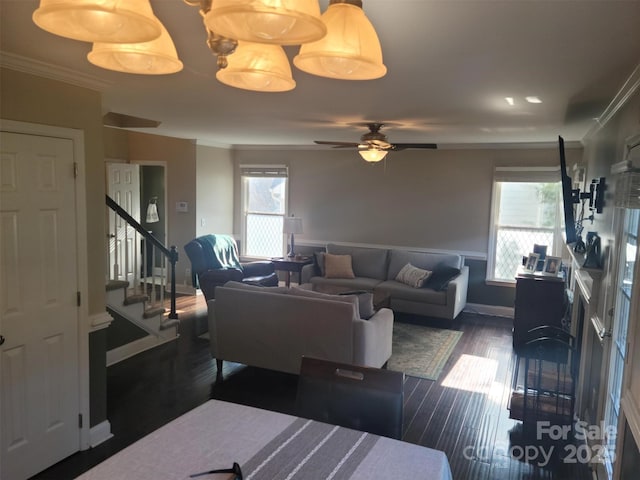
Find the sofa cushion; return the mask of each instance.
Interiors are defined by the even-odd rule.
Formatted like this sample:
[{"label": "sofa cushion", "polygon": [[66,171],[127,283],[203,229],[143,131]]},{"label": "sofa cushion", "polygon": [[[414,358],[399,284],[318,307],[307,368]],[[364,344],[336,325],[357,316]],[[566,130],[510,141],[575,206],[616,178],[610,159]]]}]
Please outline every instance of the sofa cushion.
[{"label": "sofa cushion", "polygon": [[350,255],[336,255],[328,253],[324,255],[325,265],[325,278],[354,278],[355,276],[352,267],[352,259]]},{"label": "sofa cushion", "polygon": [[429,278],[432,272],[428,270],[421,269],[414,266],[410,263],[407,263],[400,271],[397,275],[395,279],[400,282],[408,285],[414,288],[418,288],[422,287]]},{"label": "sofa cushion", "polygon": [[331,244],[331,243],[326,246],[327,253],[342,255],[347,254],[352,256],[352,267],[355,277],[375,278],[381,280],[385,279],[386,275],[388,256],[388,250],[384,249],[360,247],[354,247],[345,245]]},{"label": "sofa cushion", "polygon": [[376,292],[381,291],[391,296],[393,306],[393,300],[399,300],[399,299],[423,303],[438,305],[446,305],[446,291],[437,291],[430,288],[413,288],[403,283],[393,280],[388,280],[381,283],[376,287]]},{"label": "sofa cushion", "polygon": [[385,278],[390,280],[394,280],[400,271],[408,262],[414,266],[426,270],[433,271],[437,265],[444,265],[458,268],[462,268],[462,256],[455,254],[446,254],[427,252],[408,251],[400,250],[391,250],[389,264],[388,272]]},{"label": "sofa cushion", "polygon": [[310,282],[315,290],[322,291],[327,290],[327,293],[337,293],[350,290],[360,290],[373,291],[376,285],[378,285],[381,281],[377,279],[361,277],[357,277],[350,279],[328,279],[330,278],[316,276],[311,278]]},{"label": "sofa cushion", "polygon": [[450,281],[461,273],[460,269],[445,264],[436,266],[431,276],[424,286],[433,289],[437,291],[441,291],[446,289]]},{"label": "sofa cushion", "polygon": [[359,307],[360,303],[357,295],[335,295],[322,293],[302,288],[293,287],[289,289],[289,295],[294,295],[313,298],[317,298],[325,300],[337,301],[352,304],[354,307],[355,318],[361,318]]}]

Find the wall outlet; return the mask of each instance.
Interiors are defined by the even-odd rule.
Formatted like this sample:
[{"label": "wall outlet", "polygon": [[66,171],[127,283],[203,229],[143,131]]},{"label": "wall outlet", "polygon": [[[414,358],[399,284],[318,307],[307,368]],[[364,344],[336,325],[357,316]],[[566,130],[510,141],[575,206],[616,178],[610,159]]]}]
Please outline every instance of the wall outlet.
[{"label": "wall outlet", "polygon": [[206,223],[206,222],[205,218],[201,218],[201,227],[205,227]]}]

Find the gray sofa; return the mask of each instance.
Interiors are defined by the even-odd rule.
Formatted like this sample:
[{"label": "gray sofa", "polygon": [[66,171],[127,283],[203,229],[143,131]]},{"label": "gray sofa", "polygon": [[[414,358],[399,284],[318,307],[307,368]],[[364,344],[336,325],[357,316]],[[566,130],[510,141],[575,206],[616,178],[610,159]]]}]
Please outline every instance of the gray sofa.
[{"label": "gray sofa", "polygon": [[[395,311],[454,320],[466,305],[469,274],[469,269],[464,264],[464,257],[460,255],[392,249],[356,247],[331,243],[326,246],[326,253],[337,255],[351,255],[354,278],[326,278],[322,269],[322,252],[316,252],[316,262],[303,268],[302,281],[310,283],[314,290],[326,290],[328,286],[353,290],[364,290],[373,292],[378,297],[388,295],[390,308]],[[425,286],[418,289],[396,280],[397,273],[408,263],[418,268],[434,272]]]},{"label": "gray sofa", "polygon": [[393,324],[393,312],[385,307],[366,320],[361,319],[359,313],[359,299],[354,295],[325,295],[301,289],[288,289],[284,287],[264,287],[228,282],[225,286],[217,287],[215,300],[208,300],[209,331],[211,352],[218,364],[218,372],[221,373],[223,360],[291,373],[299,373],[302,355],[339,362],[379,368],[383,366],[391,356]]}]

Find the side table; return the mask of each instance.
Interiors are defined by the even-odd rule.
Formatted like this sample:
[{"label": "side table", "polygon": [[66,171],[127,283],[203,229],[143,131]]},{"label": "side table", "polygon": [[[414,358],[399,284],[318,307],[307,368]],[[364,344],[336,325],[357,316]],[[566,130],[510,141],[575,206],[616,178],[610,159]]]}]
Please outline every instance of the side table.
[{"label": "side table", "polygon": [[286,286],[290,287],[291,273],[298,273],[298,284],[301,285],[301,278],[302,268],[306,265],[312,264],[314,260],[310,257],[279,257],[270,259],[274,264],[276,271],[286,271]]}]

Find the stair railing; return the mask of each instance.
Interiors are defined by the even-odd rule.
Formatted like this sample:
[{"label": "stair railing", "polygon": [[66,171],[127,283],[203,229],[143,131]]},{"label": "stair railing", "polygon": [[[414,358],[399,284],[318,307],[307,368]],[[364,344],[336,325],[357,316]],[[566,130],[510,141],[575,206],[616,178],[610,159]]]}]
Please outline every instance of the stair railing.
[{"label": "stair railing", "polygon": [[[170,311],[168,315],[168,319],[179,319],[176,310],[175,266],[178,260],[178,253],[175,246],[165,247],[153,234],[149,232],[113,199],[106,194],[106,205],[117,215],[110,224],[115,226],[116,232],[109,232],[109,247],[107,253],[107,269],[111,280],[117,280],[125,278],[131,278],[135,286],[141,284],[145,286],[151,284],[149,297],[152,308],[158,302],[163,306],[166,283],[166,263],[170,263]],[[122,220],[136,232],[130,238],[129,228],[117,228],[122,226]],[[156,251],[161,253],[159,262],[156,261]],[[159,294],[155,289],[159,288]]]}]

